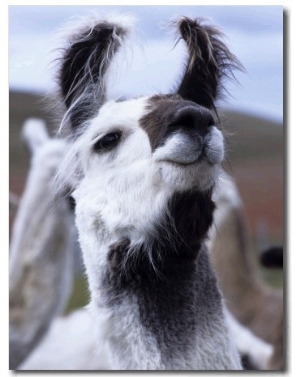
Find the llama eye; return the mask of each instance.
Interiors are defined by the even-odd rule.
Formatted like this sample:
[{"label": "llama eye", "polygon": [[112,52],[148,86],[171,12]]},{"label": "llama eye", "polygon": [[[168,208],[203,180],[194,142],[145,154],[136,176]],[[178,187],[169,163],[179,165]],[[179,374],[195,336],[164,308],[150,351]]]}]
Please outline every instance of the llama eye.
[{"label": "llama eye", "polygon": [[113,132],[107,134],[97,141],[94,145],[94,151],[98,152],[100,151],[112,149],[117,146],[121,138],[121,132]]}]

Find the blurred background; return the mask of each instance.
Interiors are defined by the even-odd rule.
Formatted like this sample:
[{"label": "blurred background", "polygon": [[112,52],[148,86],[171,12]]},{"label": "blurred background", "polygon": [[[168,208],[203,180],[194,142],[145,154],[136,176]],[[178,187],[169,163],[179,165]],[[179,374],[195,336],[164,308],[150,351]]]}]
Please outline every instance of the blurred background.
[{"label": "blurred background", "polygon": [[[133,47],[126,65],[115,73],[116,80],[111,84],[111,96],[132,96],[170,91],[179,79],[184,63],[184,46],[180,42],[175,47],[176,38],[171,28],[167,27],[169,21],[180,15],[208,18],[214,24],[221,28],[226,36],[226,42],[245,67],[245,72],[236,73],[238,84],[233,82],[224,83],[229,93],[218,104],[228,137],[227,150],[227,159],[224,165],[226,171],[234,177],[243,200],[254,253],[273,245],[284,245],[284,208],[283,204],[284,182],[284,164],[283,89],[283,8],[279,6],[102,6],[96,7],[74,6],[9,6],[9,73],[10,91],[9,95],[10,119],[10,191],[18,197],[22,195],[29,166],[29,157],[20,138],[20,130],[25,119],[32,116],[46,119],[52,132],[58,127],[52,121],[46,105],[45,96],[51,96],[55,87],[55,61],[58,43],[57,31],[62,28],[68,20],[94,12],[103,13],[127,13],[136,17],[136,30],[137,48]],[[86,299],[85,280],[79,275],[75,282],[76,297],[72,296],[69,308],[82,305]],[[273,286],[281,286],[283,282],[282,270],[262,270],[261,274]],[[13,222],[15,213],[13,210],[10,214],[10,226]]]}]

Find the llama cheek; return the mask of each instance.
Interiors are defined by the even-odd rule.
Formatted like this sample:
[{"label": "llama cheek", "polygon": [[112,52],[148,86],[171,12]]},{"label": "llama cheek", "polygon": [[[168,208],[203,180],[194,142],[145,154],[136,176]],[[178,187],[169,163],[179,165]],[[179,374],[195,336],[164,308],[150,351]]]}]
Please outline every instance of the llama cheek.
[{"label": "llama cheek", "polygon": [[99,245],[105,245],[111,237],[109,230],[105,221],[103,221],[103,217],[99,211],[95,211],[95,208],[97,208],[95,201],[88,197],[79,197],[78,193],[74,196],[76,196],[77,200],[75,215],[75,220],[76,226],[78,230],[79,235],[79,239],[83,250],[86,250],[94,264],[98,263],[102,266],[104,261],[98,260],[99,249]]},{"label": "llama cheek", "polygon": [[[152,155],[151,147],[150,142],[148,136],[144,130],[138,127],[132,135],[130,135],[126,143],[126,151],[124,147],[124,154],[123,159],[124,157],[126,162],[129,158],[131,158],[130,163],[131,163],[138,160],[136,159],[141,159],[139,160],[145,159],[150,160]],[[148,161],[147,168],[149,167],[149,163]],[[127,152],[130,151],[130,153]]]},{"label": "llama cheek", "polygon": [[224,139],[222,134],[216,127],[212,127],[212,129],[208,137],[207,138],[207,144],[206,153],[208,161],[213,165],[218,164],[222,162],[224,158]]}]

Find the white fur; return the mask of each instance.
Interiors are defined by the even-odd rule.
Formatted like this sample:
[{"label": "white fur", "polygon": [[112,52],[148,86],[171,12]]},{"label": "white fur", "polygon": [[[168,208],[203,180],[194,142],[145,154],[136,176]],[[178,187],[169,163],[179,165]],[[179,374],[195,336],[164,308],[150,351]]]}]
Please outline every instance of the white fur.
[{"label": "white fur", "polygon": [[[74,96],[66,114],[72,114],[73,107],[92,101],[92,105],[99,105],[99,113],[76,130],[76,140],[70,147],[62,164],[57,180],[68,184],[72,181],[73,196],[76,202],[75,217],[91,292],[91,309],[99,328],[98,317],[106,316],[106,332],[100,336],[102,340],[106,339],[113,369],[241,369],[239,357],[227,330],[223,316],[196,329],[196,333],[185,351],[171,356],[166,354],[164,363],[162,346],[156,343],[156,334],[151,333],[141,322],[140,303],[135,295],[127,291],[119,293],[122,297],[107,297],[104,293],[104,280],[110,267],[108,257],[112,243],[126,239],[130,240],[131,250],[138,250],[137,245],[149,245],[150,239],[161,220],[163,214],[168,214],[168,201],[173,194],[195,188],[199,191],[205,191],[212,188],[218,178],[224,153],[222,134],[213,126],[203,139],[203,146],[183,130],[164,140],[164,146],[153,152],[148,135],[139,122],[149,112],[150,98],[144,97],[123,102],[105,101],[104,97],[107,80],[106,74],[101,71],[106,66],[116,45],[113,40],[108,40],[107,55],[99,67],[99,81],[87,80],[91,75],[91,57],[96,50],[92,51],[82,67],[79,62],[79,80],[75,80],[75,85],[70,84],[68,89],[73,91]],[[120,141],[111,148],[104,148],[98,143],[107,135],[116,132],[121,136]],[[113,37],[119,38],[127,35],[127,30],[120,30],[118,25],[113,20],[114,32]],[[120,299],[121,304],[110,306],[108,300]],[[166,240],[171,232],[169,223],[166,227]],[[202,148],[207,151],[200,160]],[[169,341],[166,335],[164,340],[168,346]],[[90,114],[86,111],[84,120]],[[216,305],[223,305],[219,300]],[[92,20],[91,29],[95,26]]]},{"label": "white fur", "polygon": [[211,127],[210,131],[206,137],[205,137],[207,145],[207,150],[206,150],[208,162],[214,165],[222,162],[224,158],[224,140],[223,135],[220,130],[219,130],[215,127]]},{"label": "white fur", "polygon": [[220,131],[212,126],[207,135],[204,139],[205,151],[207,157],[201,163],[197,162],[202,152],[203,147],[199,147],[197,143],[189,136],[185,133],[179,132],[173,134],[164,145],[156,150],[153,156],[156,162],[162,162],[160,173],[169,184],[179,190],[185,190],[192,186],[200,187],[204,190],[208,189],[217,182],[219,171],[217,164],[223,160],[224,152],[224,148],[223,137]]},{"label": "white fur", "polygon": [[[84,254],[88,253],[85,257],[89,278],[98,281],[98,274],[104,266],[106,259],[106,249],[108,245],[123,238],[130,238],[132,246],[143,242],[162,212],[169,197],[176,191],[196,185],[205,189],[210,187],[217,178],[218,166],[212,166],[205,161],[188,166],[170,162],[174,155],[174,138],[168,139],[165,145],[152,154],[148,136],[139,126],[138,121],[145,113],[147,99],[143,98],[119,103],[109,102],[101,108],[98,115],[90,122],[85,133],[74,143],[66,157],[67,163],[60,172],[61,176],[66,173],[72,174],[72,166],[82,171],[82,180],[73,193],[76,203],[76,221]],[[99,138],[115,130],[122,130],[122,140],[116,149],[108,152],[98,153],[93,150],[93,146]],[[189,150],[189,139],[184,139],[179,135],[181,152]],[[93,251],[100,241],[99,249],[97,253]],[[73,158],[80,158],[74,164]],[[128,106],[131,110],[128,115]],[[224,145],[220,145],[221,151]]]},{"label": "white fur", "polygon": [[[220,279],[220,285],[225,297],[228,301],[228,306],[241,322],[245,324],[247,328],[236,325],[233,334],[240,351],[247,354],[258,369],[270,369],[271,355],[273,349],[282,344],[282,328],[278,326],[282,319],[282,290],[273,289],[264,282],[253,258],[253,251],[249,241],[249,235],[241,197],[233,178],[223,172],[220,178],[213,196],[217,206],[214,216],[214,224],[211,228],[209,238],[209,248],[211,252],[212,260]],[[277,359],[278,365],[282,362],[282,355]],[[249,310],[253,313],[249,317]],[[240,335],[236,334],[239,329]],[[225,249],[227,253],[223,253]]]},{"label": "white fur", "polygon": [[[124,238],[130,239],[132,246],[147,242],[147,235],[154,231],[154,226],[165,208],[169,197],[175,192],[195,185],[203,189],[209,188],[217,178],[218,167],[205,161],[183,166],[168,160],[174,158],[174,138],[167,139],[163,148],[152,154],[148,136],[139,126],[138,120],[145,114],[147,99],[140,99],[118,103],[110,102],[103,106],[96,117],[90,121],[85,132],[78,139],[73,146],[72,156],[79,158],[82,177],[73,194],[76,202],[76,222],[90,286],[92,303],[95,319],[105,307],[99,282],[107,269],[107,257],[109,246],[114,242]],[[155,339],[139,324],[139,312],[135,299],[126,297],[118,311],[110,313],[108,322],[105,326],[111,329],[107,337],[110,356],[113,369],[223,369],[226,364],[228,369],[236,369],[240,367],[238,355],[231,342],[229,348],[225,340],[229,338],[225,326],[219,336],[215,333],[205,340],[198,338],[195,347],[202,346],[195,353],[198,357],[182,355],[171,365],[162,365]],[[95,152],[92,147],[102,136],[116,130],[122,130],[122,141],[113,151]],[[218,145],[222,155],[223,146],[217,133],[213,131],[210,140],[214,148]],[[188,153],[190,140],[179,136],[181,152],[185,149]],[[213,361],[205,359],[207,354],[224,354],[219,361],[218,357]],[[213,142],[214,134],[217,140]],[[131,110],[128,114],[128,106]],[[220,350],[216,353],[218,346]]]},{"label": "white fur", "polygon": [[78,16],[70,18],[64,25],[61,29],[56,32],[56,36],[57,40],[61,40],[62,46],[66,44],[66,40],[69,43],[72,39],[74,35],[74,29],[77,32],[81,30],[88,29],[93,30],[98,23],[100,18],[104,22],[114,25],[118,27],[122,27],[132,33],[137,20],[133,15],[129,14],[121,14],[110,12],[102,12],[101,16],[96,10],[82,16]]},{"label": "white fur", "polygon": [[29,148],[33,154],[31,161],[31,167],[24,192],[21,200],[12,230],[10,249],[9,274],[10,282],[10,367],[15,368],[33,349],[47,330],[53,318],[63,310],[71,289],[73,274],[72,266],[73,256],[71,250],[73,246],[74,229],[72,216],[67,202],[55,203],[52,188],[50,183],[57,170],[66,146],[65,141],[49,139],[44,122],[29,119],[25,124],[24,135]]},{"label": "white fur", "polygon": [[[141,195],[149,195],[149,187],[153,182],[151,178],[151,171],[147,165],[137,164],[131,177],[135,177],[136,181],[127,180],[125,186],[122,181],[127,171],[117,170],[118,178],[113,173],[107,177],[108,169],[103,169],[99,175],[99,158],[109,160],[108,156],[91,156],[91,147],[94,141],[113,128],[118,123],[119,115],[125,115],[126,107],[118,106],[119,112],[114,111],[117,104],[112,102],[90,123],[89,136],[83,135],[76,145],[76,153],[82,153],[84,163],[82,167],[85,176],[90,178],[76,190],[75,195],[82,207],[77,213],[83,212],[78,219],[79,225],[85,235],[80,236],[85,251],[91,249],[92,253],[86,255],[86,263],[91,265],[89,274],[93,296],[92,307],[93,321],[86,310],[81,310],[68,317],[55,320],[46,336],[41,344],[20,367],[21,370],[85,370],[108,369],[168,369],[167,365],[162,365],[155,339],[139,325],[138,307],[136,301],[127,299],[118,313],[107,312],[101,305],[101,289],[98,285],[99,277],[106,265],[106,242],[113,240],[112,236],[129,235],[137,243],[141,242],[142,235],[148,231],[134,214],[139,214],[141,209],[136,204],[135,200]],[[212,369],[211,359],[208,364],[205,354],[215,353],[228,359],[228,365],[232,364],[232,369],[239,368],[239,360],[235,348],[236,344],[240,352],[246,352],[259,367],[264,368],[272,350],[270,346],[257,338],[234,320],[231,314],[225,311],[228,323],[229,333],[232,340],[225,347],[227,356],[224,355],[224,335],[228,331],[225,327],[222,333],[216,334],[209,339],[198,339],[198,344],[203,344],[198,352],[202,356],[198,360],[192,357],[188,360],[182,354],[172,366],[173,369],[182,369],[183,364],[188,369]],[[132,119],[123,126],[130,136],[137,132],[138,140],[144,140],[144,144],[136,145],[136,139],[128,145],[130,149],[136,147],[138,155],[150,157],[150,146],[143,133]],[[235,185],[227,177],[222,176],[218,190],[215,194],[218,200],[229,198],[237,200]],[[150,199],[146,204],[147,209],[142,217],[148,225],[155,220],[148,216],[153,210],[153,203]],[[131,103],[136,105],[136,118],[144,113],[144,99]],[[124,200],[122,207],[127,203],[127,218],[122,217],[120,210],[121,203],[117,204],[116,198]],[[159,214],[166,198],[166,190],[162,190],[156,214]],[[111,221],[102,221],[98,208],[106,208],[105,220]],[[47,151],[44,155],[42,172],[48,163]],[[217,369],[223,366],[216,357],[213,367]],[[162,177],[158,175],[154,182],[158,187]],[[60,158],[51,161],[57,167],[60,162]],[[169,149],[171,154],[174,146],[172,141]],[[99,248],[99,240],[103,240],[103,247]],[[65,151],[64,144],[61,144],[61,151]],[[153,200],[158,191],[153,191]],[[103,128],[107,127],[103,133],[99,123]],[[126,189],[126,197],[121,197]],[[195,344],[194,353],[198,348]],[[115,161],[115,167],[119,161]],[[131,211],[130,206],[135,208]],[[97,118],[103,115],[102,119]]]},{"label": "white fur", "polygon": [[[97,339],[94,327],[94,322],[86,309],[80,309],[65,317],[60,317],[54,320],[48,332],[41,343],[20,366],[17,370],[102,370],[111,369],[108,357],[102,344],[100,342],[96,348]],[[99,317],[97,322],[102,323]]]},{"label": "white fur", "polygon": [[210,229],[208,240],[209,248],[214,239],[217,237],[217,232],[218,230],[216,225],[222,224],[226,220],[231,209],[236,208],[242,208],[243,205],[239,194],[236,186],[234,182],[230,176],[224,171],[220,175],[213,193],[214,200],[217,204],[217,208],[214,214],[214,225]]},{"label": "white fur", "polygon": [[273,347],[269,344],[256,336],[247,328],[239,323],[227,309],[226,311],[226,317],[228,322],[228,326],[232,337],[234,339],[240,353],[243,354],[248,355],[253,365],[254,365],[260,370],[266,370],[273,352]]},{"label": "white fur", "polygon": [[22,137],[26,143],[32,153],[33,153],[49,138],[47,132],[45,123],[40,119],[36,118],[28,118],[24,123],[22,130]]}]

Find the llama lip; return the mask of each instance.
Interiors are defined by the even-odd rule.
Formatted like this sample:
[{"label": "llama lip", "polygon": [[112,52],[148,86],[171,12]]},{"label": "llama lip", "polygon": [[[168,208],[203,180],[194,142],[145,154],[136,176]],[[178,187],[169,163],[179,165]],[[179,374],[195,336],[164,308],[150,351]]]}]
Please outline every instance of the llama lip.
[{"label": "llama lip", "polygon": [[182,167],[189,167],[196,166],[201,164],[206,163],[209,165],[213,165],[217,164],[213,161],[210,161],[205,151],[202,151],[198,157],[198,158],[192,161],[186,162],[188,161],[183,161],[172,159],[161,159],[156,161],[163,163],[171,164],[175,166]]},{"label": "llama lip", "polygon": [[204,143],[203,138],[187,133],[179,132],[169,136],[169,137],[162,146],[157,149],[154,154],[155,160],[159,162],[170,162],[175,163],[181,165],[190,165],[196,163],[201,157],[203,153]]},{"label": "llama lip", "polygon": [[195,165],[199,163],[199,160],[198,160],[191,162],[183,162],[167,159],[165,160],[158,160],[158,162],[166,163],[171,164],[177,166],[185,167]]},{"label": "llama lip", "polygon": [[168,163],[181,166],[188,166],[195,165],[199,163],[203,160],[204,155],[203,150],[203,148],[200,148],[198,152],[199,153],[194,153],[190,155],[187,154],[187,153],[180,156],[175,154],[173,155],[160,158],[156,159],[157,162]]}]

